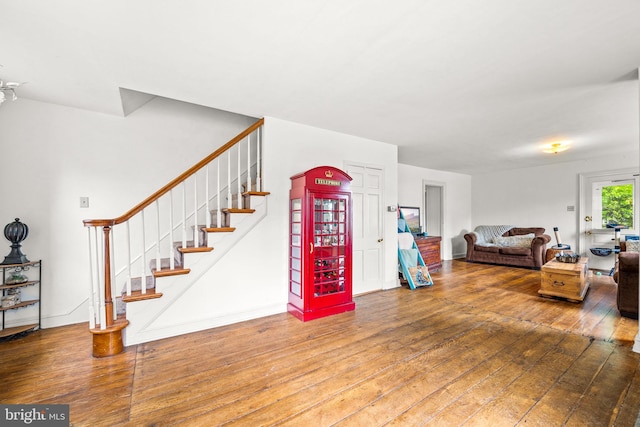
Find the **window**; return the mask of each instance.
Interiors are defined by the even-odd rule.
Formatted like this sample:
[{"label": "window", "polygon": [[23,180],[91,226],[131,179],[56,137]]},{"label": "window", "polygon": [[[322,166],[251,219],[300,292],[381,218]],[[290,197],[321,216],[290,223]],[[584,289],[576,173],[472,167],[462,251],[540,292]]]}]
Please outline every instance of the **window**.
[{"label": "window", "polygon": [[592,203],[593,227],[601,229],[612,228],[618,227],[622,229],[632,230],[637,228],[637,221],[634,195],[637,190],[634,177],[629,179],[618,179],[614,180],[593,182],[592,193]]}]

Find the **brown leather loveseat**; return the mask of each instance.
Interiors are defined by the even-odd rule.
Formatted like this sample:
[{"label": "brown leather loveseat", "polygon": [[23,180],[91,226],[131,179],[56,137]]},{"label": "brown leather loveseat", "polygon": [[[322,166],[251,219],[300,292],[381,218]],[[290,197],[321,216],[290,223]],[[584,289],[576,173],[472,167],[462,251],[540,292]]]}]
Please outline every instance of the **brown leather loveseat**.
[{"label": "brown leather loveseat", "polygon": [[[464,235],[467,245],[466,262],[479,262],[539,269],[545,262],[546,245],[551,241],[550,236],[544,234],[546,228],[536,227],[490,226],[478,226],[474,231]],[[500,234],[502,230],[507,230]]]},{"label": "brown leather loveseat", "polygon": [[613,277],[618,286],[617,297],[617,306],[619,311],[622,316],[634,319],[638,319],[639,303],[638,295],[639,291],[639,287],[640,253],[627,251],[626,244],[629,242],[621,241],[620,246],[621,251],[618,255],[618,262]]}]

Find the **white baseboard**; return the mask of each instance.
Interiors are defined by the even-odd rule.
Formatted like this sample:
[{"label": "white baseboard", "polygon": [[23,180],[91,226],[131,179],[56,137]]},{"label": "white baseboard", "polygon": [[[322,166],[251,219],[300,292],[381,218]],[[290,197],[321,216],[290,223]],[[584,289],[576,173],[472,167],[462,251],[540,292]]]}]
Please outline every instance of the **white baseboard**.
[{"label": "white baseboard", "polygon": [[180,324],[174,324],[167,327],[154,329],[147,328],[143,331],[139,331],[133,336],[127,337],[127,329],[124,330],[123,340],[125,346],[129,346],[171,337],[200,331],[254,319],[286,312],[286,304],[275,305],[256,308],[245,312],[238,312],[216,317],[208,318]]}]

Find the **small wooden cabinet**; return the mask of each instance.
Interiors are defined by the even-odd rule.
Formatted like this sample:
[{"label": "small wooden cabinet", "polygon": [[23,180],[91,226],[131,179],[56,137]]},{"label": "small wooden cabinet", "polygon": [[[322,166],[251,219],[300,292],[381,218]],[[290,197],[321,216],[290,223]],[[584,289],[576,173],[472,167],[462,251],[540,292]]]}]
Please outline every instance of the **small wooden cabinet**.
[{"label": "small wooden cabinet", "polygon": [[[0,306],[0,310],[2,314],[2,329],[0,329],[0,338],[4,338],[25,332],[40,329],[41,325],[41,309],[40,305],[41,293],[41,261],[34,261],[21,264],[0,264],[1,276],[0,288],[2,297],[2,303]],[[6,322],[10,316],[16,314],[18,309],[32,310],[28,313],[29,317],[35,319],[37,315],[37,323],[21,322],[19,318],[11,322],[15,325],[11,327],[6,327]]]},{"label": "small wooden cabinet", "polygon": [[352,310],[356,307],[352,299],[352,239],[350,177],[345,173],[333,167],[324,166],[315,168],[291,178],[292,184],[290,195],[290,228],[289,296],[288,311],[301,320],[305,321]]},{"label": "small wooden cabinet", "polygon": [[420,252],[426,266],[428,267],[429,271],[437,271],[442,268],[441,251],[441,236],[417,236],[415,239],[416,244]]}]

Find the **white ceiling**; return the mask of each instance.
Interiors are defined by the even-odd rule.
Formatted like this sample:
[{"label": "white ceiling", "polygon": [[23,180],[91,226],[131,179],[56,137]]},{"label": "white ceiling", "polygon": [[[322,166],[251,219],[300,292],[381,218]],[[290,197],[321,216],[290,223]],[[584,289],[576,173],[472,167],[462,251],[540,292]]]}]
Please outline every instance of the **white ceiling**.
[{"label": "white ceiling", "polygon": [[[607,154],[638,152],[640,125],[638,71],[640,64],[640,0],[399,0],[395,1],[369,0],[106,0],[0,0],[0,79],[29,82],[17,90],[21,97],[123,116],[120,87],[256,117],[269,116],[398,145],[400,163],[471,174],[589,158]],[[557,155],[541,154],[541,144],[556,138],[570,139],[572,149]]]}]

